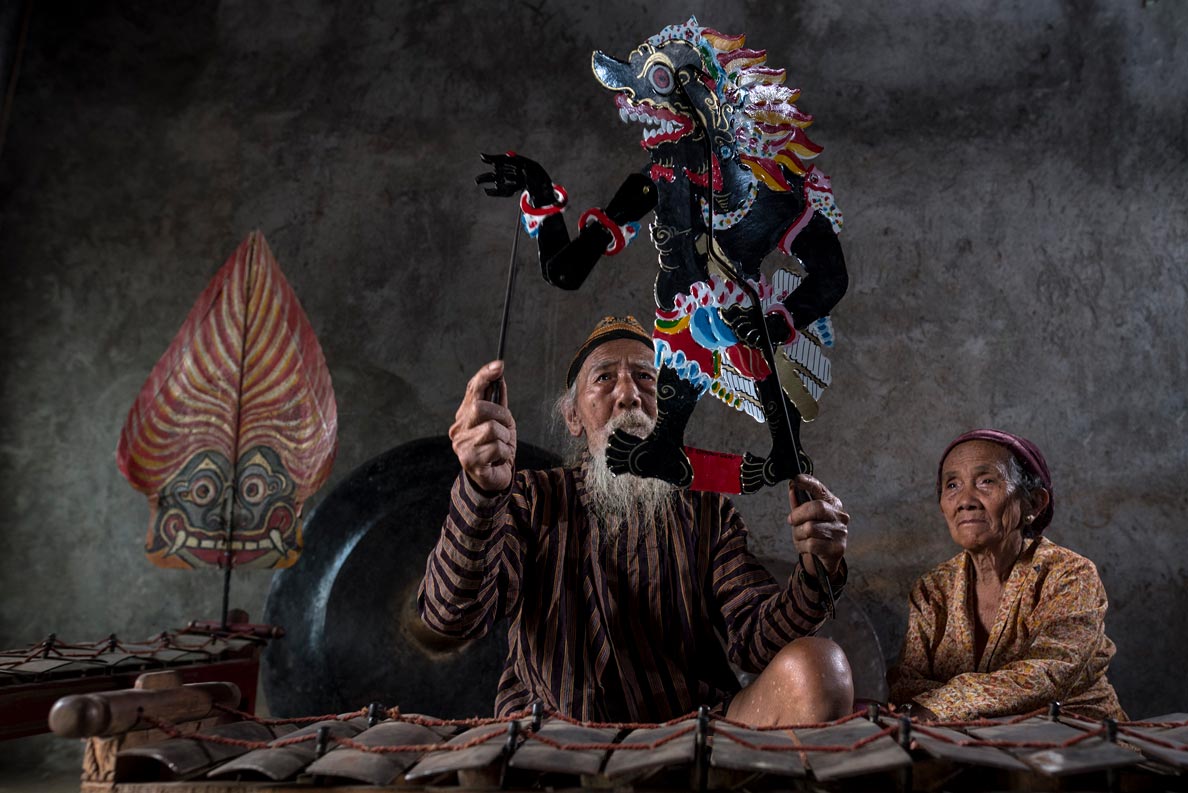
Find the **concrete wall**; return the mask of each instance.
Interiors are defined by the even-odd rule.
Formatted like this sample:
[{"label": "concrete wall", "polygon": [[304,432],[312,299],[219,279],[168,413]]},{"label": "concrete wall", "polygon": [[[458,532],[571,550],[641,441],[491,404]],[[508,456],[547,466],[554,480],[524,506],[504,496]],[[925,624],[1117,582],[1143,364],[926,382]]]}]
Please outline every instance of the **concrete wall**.
[{"label": "concrete wall", "polygon": [[[1096,560],[1112,599],[1108,627],[1120,650],[1110,674],[1132,716],[1188,709],[1178,668],[1188,633],[1184,329],[1188,248],[1188,7],[1170,0],[745,2],[340,3],[294,0],[284,3],[38,3],[0,166],[0,325],[3,372],[0,467],[7,505],[0,527],[0,646],[26,645],[50,632],[85,640],[115,631],[132,639],[219,613],[220,574],[158,571],[140,555],[148,507],[117,473],[113,453],[126,411],[200,290],[251,228],[263,229],[322,341],[338,394],[341,448],[333,482],[385,448],[446,430],[469,374],[494,354],[514,208],[485,198],[473,184],[480,151],[515,149],[543,161],[580,207],[604,203],[627,172],[643,164],[636,128],[624,127],[587,66],[595,47],[623,56],[643,38],[691,13],[725,32],[745,32],[800,87],[847,223],[843,237],[853,285],[836,312],[835,386],[803,437],[820,473],[852,511],[852,590],[873,617],[889,657],[898,650],[911,580],[955,552],[932,497],[936,457],[949,438],[972,425],[998,425],[1032,437],[1047,453],[1057,484],[1057,517],[1049,536]],[[655,255],[645,239],[598,269],[580,294],[547,288],[527,254],[511,326],[508,381],[523,440],[554,447],[546,404],[559,386],[569,352],[602,312],[649,313]],[[760,555],[788,557],[783,495],[774,491],[740,499]],[[693,439],[714,448],[762,447],[763,430],[708,401],[697,413]],[[270,576],[247,572],[233,581],[232,602],[260,616]]]}]

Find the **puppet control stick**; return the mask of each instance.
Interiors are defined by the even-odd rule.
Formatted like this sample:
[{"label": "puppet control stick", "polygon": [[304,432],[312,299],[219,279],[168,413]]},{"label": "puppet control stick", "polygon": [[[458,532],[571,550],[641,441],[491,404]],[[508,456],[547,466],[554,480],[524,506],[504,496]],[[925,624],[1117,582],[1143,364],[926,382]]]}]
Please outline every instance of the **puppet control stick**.
[{"label": "puppet control stick", "polygon": [[[725,258],[717,255],[713,250],[713,244],[711,238],[710,253],[718,264],[726,273],[751,299],[751,310],[755,313],[757,325],[762,334],[763,346],[761,351],[771,372],[770,376],[775,377],[779,392],[783,394],[783,387],[776,367],[774,347],[764,318],[762,306],[759,295],[752,285],[736,271]],[[816,554],[812,554],[815,575],[825,600],[826,612],[830,618],[836,616],[836,599],[822,561]],[[786,429],[792,442],[793,449],[797,450],[796,466],[799,473],[811,473],[811,466],[806,466],[799,452],[800,447],[794,434],[787,403],[782,397],[780,401]],[[806,492],[796,489],[795,496],[798,504],[806,503],[809,499]]]},{"label": "puppet control stick", "polygon": [[[510,257],[497,354],[496,359],[503,360],[505,353],[507,332],[512,298],[516,274],[516,265],[518,242],[521,224],[520,214],[517,210],[513,240]],[[496,403],[501,402],[502,392],[502,379],[491,384],[486,395],[487,400]]]},{"label": "puppet control stick", "polygon": [[[715,188],[710,180],[711,200],[709,204],[710,217],[708,225],[709,243],[707,252],[733,281],[748,295],[763,342],[761,352],[770,370],[770,376],[775,378],[777,390],[781,397],[779,401],[786,429],[795,451],[796,466],[798,473],[811,473],[811,466],[806,466],[801,456],[800,445],[793,427],[776,363],[774,346],[763,313],[763,307],[758,293],[748,280],[739,274],[725,256],[717,254],[714,236],[714,207],[717,197]],[[825,601],[826,613],[831,618],[836,617],[836,599],[822,561],[816,554],[812,554],[815,575]],[[794,495],[798,504],[807,503],[807,494],[797,488]],[[708,135],[706,141],[706,162],[714,162],[714,157]]]}]

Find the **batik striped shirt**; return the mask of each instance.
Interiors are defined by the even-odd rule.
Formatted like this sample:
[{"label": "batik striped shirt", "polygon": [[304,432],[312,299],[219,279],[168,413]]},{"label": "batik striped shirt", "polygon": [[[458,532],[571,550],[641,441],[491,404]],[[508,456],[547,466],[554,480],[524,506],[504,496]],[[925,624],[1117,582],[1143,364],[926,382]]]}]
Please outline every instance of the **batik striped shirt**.
[{"label": "batik striped shirt", "polygon": [[453,486],[449,513],[419,589],[419,612],[428,627],[458,639],[478,637],[508,618],[509,653],[494,703],[497,716],[518,712],[536,701],[570,716],[593,721],[663,721],[726,700],[740,689],[732,663],[746,672],[759,672],[788,641],[814,633],[826,616],[818,587],[797,565],[786,585],[779,585],[747,549],[747,531],[732,502],[721,494],[677,491],[648,531],[634,515],[617,526],[604,526],[591,514],[584,485],[584,467],[519,472],[507,492],[487,498],[462,473]]}]

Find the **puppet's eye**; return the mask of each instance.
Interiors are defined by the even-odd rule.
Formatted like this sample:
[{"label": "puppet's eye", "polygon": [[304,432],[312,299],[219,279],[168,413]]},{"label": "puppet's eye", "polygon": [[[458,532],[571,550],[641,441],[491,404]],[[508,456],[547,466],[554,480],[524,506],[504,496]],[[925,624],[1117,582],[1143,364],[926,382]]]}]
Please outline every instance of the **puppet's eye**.
[{"label": "puppet's eye", "polygon": [[240,485],[241,494],[248,503],[257,504],[261,502],[267,493],[267,483],[264,477],[258,474],[254,474],[244,478]]},{"label": "puppet's eye", "polygon": [[199,475],[191,484],[188,493],[190,501],[199,506],[205,506],[209,504],[213,501],[218,489],[214,478],[208,475]]},{"label": "puppet's eye", "polygon": [[666,95],[672,92],[675,82],[673,73],[671,69],[665,65],[661,64],[655,64],[648,69],[647,77],[654,90],[659,94]]}]

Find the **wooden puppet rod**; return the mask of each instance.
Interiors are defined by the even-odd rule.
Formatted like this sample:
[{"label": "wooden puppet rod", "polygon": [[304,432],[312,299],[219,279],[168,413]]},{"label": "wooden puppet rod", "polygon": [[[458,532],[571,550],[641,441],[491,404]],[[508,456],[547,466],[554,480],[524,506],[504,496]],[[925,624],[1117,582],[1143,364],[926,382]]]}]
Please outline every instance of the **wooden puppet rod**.
[{"label": "wooden puppet rod", "polygon": [[[800,443],[794,430],[783,388],[776,365],[775,350],[767,327],[759,294],[747,279],[741,276],[723,256],[717,254],[713,237],[711,216],[709,254],[723,270],[750,298],[753,318],[762,334],[763,346],[761,350],[780,395],[779,403],[782,411],[786,431],[791,442],[797,471],[803,474],[811,473],[811,468],[804,465]],[[815,574],[825,600],[826,611],[829,617],[836,617],[836,599],[822,561],[816,554],[812,554]],[[798,504],[808,503],[808,494],[797,488],[795,495]]]},{"label": "wooden puppet rod", "polygon": [[[517,204],[517,210],[513,240],[509,262],[508,271],[496,360],[504,360],[506,348],[506,340],[512,299],[517,269],[517,256],[518,242],[521,225],[521,219]],[[499,404],[502,396],[502,379],[490,385],[487,396],[488,400]]]}]

